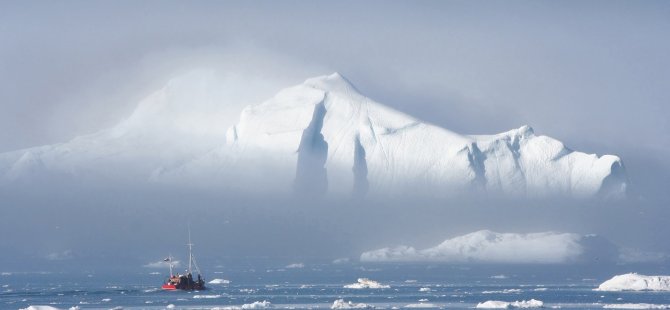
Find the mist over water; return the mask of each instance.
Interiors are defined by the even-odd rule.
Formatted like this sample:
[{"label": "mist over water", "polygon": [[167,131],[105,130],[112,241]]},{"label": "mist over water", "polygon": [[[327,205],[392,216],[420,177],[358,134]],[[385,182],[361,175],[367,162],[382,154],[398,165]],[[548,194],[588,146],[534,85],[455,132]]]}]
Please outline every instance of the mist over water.
[{"label": "mist over water", "polygon": [[[639,215],[645,206],[633,206],[625,201],[612,201],[544,200],[534,201],[499,198],[479,198],[431,199],[412,197],[366,198],[277,195],[219,192],[156,188],[105,187],[84,189],[57,185],[49,191],[18,190],[11,192],[3,191],[4,202],[12,208],[5,208],[0,223],[1,234],[12,238],[3,238],[0,247],[13,255],[3,257],[0,264],[9,270],[46,270],[85,266],[93,270],[97,269],[137,267],[159,260],[170,253],[183,261],[186,255],[187,229],[190,224],[199,261],[211,264],[214,260],[232,264],[254,261],[287,264],[294,262],[330,262],[341,257],[356,262],[363,252],[381,248],[407,245],[422,249],[432,247],[447,239],[484,229],[500,232],[524,233],[550,231],[600,235],[618,247],[661,254],[667,251],[664,241],[653,239],[665,228],[648,226],[646,222],[651,219]],[[620,262],[619,258],[603,250],[582,263]],[[635,227],[635,237],[623,227]],[[612,218],[623,219],[613,223]]]}]

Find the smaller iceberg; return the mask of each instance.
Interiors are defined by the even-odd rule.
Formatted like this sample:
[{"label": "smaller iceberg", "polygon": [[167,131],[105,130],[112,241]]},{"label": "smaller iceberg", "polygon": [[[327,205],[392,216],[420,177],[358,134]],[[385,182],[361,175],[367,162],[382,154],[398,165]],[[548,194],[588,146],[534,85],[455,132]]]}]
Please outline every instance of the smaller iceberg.
[{"label": "smaller iceberg", "polygon": [[210,284],[230,284],[230,281],[225,279],[221,279],[217,278],[218,279],[214,279],[208,282]]},{"label": "smaller iceberg", "polygon": [[627,273],[629,274],[618,275],[604,282],[595,290],[598,291],[670,291],[670,276],[652,276],[640,275],[636,273]]},{"label": "smaller iceberg", "polygon": [[353,289],[381,289],[390,288],[390,286],[388,285],[383,285],[376,281],[371,280],[366,278],[359,278],[357,283],[349,284],[344,286],[344,288]]},{"label": "smaller iceberg", "polygon": [[522,308],[540,308],[544,306],[543,302],[539,300],[532,299],[527,301],[526,300],[513,302],[497,301],[490,300],[482,303],[478,303],[475,308],[486,309],[499,309]]},{"label": "smaller iceberg", "polygon": [[331,309],[375,309],[375,307],[371,305],[363,303],[354,303],[350,301],[346,301],[343,299],[339,299],[335,301],[331,307]]}]

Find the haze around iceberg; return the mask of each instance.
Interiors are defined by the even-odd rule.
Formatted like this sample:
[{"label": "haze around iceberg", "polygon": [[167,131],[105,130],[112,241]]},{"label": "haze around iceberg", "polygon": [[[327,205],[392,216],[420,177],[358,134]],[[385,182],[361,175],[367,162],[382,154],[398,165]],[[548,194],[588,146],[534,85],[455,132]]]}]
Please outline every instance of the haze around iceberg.
[{"label": "haze around iceberg", "polygon": [[[246,108],[221,104],[237,98],[230,90],[243,85],[245,80],[223,78],[210,70],[197,70],[174,78],[143,99],[127,117],[111,128],[60,143],[0,154],[1,190],[13,208],[8,208],[0,229],[27,237],[5,240],[0,243],[39,265],[53,253],[71,253],[62,264],[120,256],[113,248],[123,248],[138,267],[175,251],[172,237],[162,236],[166,223],[184,232],[189,221],[196,227],[205,254],[232,253],[249,256],[275,255],[289,258],[282,266],[316,256],[328,259],[359,257],[362,252],[394,244],[420,245],[484,228],[499,231],[527,232],[553,230],[582,236],[594,232],[618,242],[627,232],[602,224],[603,215],[626,218],[633,210],[619,206],[626,203],[627,181],[625,169],[619,157],[589,155],[566,148],[560,141],[538,134],[528,126],[493,135],[465,135],[428,123],[383,105],[361,94],[347,79],[338,74],[317,77],[281,90],[264,102],[245,102]],[[95,231],[104,248],[80,234],[81,230]],[[635,250],[640,244],[622,242]],[[565,262],[572,262],[573,255],[565,255]]]}]

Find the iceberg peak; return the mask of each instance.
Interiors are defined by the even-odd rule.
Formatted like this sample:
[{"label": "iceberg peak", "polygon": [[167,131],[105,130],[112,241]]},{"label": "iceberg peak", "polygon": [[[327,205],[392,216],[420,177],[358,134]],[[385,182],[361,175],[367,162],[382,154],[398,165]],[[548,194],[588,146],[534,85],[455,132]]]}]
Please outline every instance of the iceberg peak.
[{"label": "iceberg peak", "polygon": [[337,92],[354,93],[358,93],[358,91],[349,80],[338,72],[335,72],[329,75],[320,76],[307,79],[303,84],[312,88],[319,89],[328,92]]}]

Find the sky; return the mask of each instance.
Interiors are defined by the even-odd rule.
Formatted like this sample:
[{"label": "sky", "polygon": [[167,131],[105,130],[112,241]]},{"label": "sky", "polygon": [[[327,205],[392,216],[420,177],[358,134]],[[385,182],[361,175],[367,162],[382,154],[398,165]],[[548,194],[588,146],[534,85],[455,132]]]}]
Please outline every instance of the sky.
[{"label": "sky", "polygon": [[[620,155],[628,170],[634,199],[630,206],[644,205],[645,218],[668,219],[666,186],[670,180],[670,129],[667,122],[670,115],[670,41],[666,39],[670,28],[670,3],[662,1],[518,1],[496,2],[474,1],[224,1],[62,1],[7,1],[0,3],[0,152],[65,141],[112,126],[129,116],[142,98],[159,88],[172,77],[193,68],[212,67],[252,83],[237,94],[230,111],[268,99],[279,90],[311,77],[340,71],[366,96],[426,121],[465,134],[482,134],[500,132],[528,124],[538,133],[558,138],[571,148],[589,153]],[[663,241],[651,240],[649,245],[670,249]]]}]

